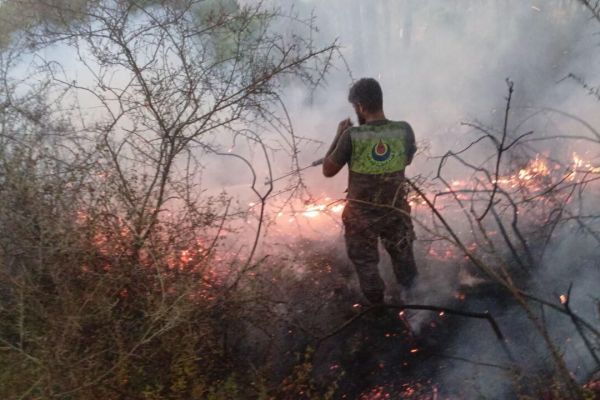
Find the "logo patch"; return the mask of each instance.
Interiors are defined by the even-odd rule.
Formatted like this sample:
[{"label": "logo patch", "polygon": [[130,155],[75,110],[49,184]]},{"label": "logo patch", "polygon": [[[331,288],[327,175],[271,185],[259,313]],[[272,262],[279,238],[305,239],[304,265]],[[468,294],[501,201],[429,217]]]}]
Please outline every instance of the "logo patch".
[{"label": "logo patch", "polygon": [[374,145],[372,149],[371,154],[372,159],[376,161],[381,162],[388,160],[390,158],[391,152],[390,146],[382,141],[382,139],[380,139],[378,143]]}]

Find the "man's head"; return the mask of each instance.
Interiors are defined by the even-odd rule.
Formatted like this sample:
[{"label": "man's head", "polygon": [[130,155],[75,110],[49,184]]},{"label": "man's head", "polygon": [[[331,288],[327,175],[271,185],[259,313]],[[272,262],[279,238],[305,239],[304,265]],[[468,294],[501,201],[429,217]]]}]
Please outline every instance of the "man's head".
[{"label": "man's head", "polygon": [[348,100],[354,107],[358,118],[359,124],[364,124],[367,116],[382,113],[383,109],[383,96],[381,87],[375,79],[371,78],[362,78],[353,84],[349,91]]}]

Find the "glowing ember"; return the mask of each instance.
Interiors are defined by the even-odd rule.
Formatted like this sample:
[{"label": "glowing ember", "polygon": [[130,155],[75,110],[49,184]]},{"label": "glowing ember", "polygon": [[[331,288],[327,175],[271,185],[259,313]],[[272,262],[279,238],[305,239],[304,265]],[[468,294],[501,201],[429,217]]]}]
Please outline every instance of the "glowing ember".
[{"label": "glowing ember", "polygon": [[361,395],[360,398],[362,400],[368,400],[385,399],[389,399],[391,398],[391,394],[386,392],[385,388],[380,386],[372,389],[368,392]]},{"label": "glowing ember", "polygon": [[562,294],[559,296],[560,302],[561,304],[565,304],[567,303],[568,297],[566,295]]},{"label": "glowing ember", "polygon": [[464,301],[466,297],[465,293],[459,292],[457,292],[454,297],[458,300],[463,301]]},{"label": "glowing ember", "polygon": [[181,253],[180,259],[183,264],[188,264],[193,258],[189,250],[183,250]]}]

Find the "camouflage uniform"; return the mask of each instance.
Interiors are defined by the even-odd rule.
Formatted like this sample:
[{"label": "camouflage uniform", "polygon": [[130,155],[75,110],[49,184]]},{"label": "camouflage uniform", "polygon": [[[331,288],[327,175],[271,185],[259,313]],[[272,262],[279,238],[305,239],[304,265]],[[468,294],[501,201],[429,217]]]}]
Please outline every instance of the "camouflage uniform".
[{"label": "camouflage uniform", "polygon": [[348,201],[342,216],[345,228],[345,237],[348,256],[355,267],[363,293],[368,300],[374,303],[383,302],[384,285],[377,268],[379,259],[378,238],[391,257],[394,271],[398,283],[406,287],[410,286],[417,272],[412,249],[412,245],[415,237],[410,214],[410,207],[406,199],[407,192],[404,170],[411,161],[416,150],[414,134],[409,123],[381,120],[350,128],[343,133],[330,157],[332,161],[339,165],[349,164]]}]

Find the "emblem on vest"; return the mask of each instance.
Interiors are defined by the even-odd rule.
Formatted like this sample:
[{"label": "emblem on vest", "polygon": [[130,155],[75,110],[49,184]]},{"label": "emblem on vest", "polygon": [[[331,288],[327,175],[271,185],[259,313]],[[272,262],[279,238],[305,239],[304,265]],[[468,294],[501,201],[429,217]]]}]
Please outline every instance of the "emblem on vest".
[{"label": "emblem on vest", "polygon": [[379,142],[372,147],[371,156],[374,161],[381,162],[387,161],[391,155],[391,150],[390,146],[382,141],[382,139],[379,139]]}]

